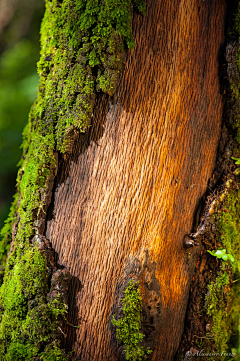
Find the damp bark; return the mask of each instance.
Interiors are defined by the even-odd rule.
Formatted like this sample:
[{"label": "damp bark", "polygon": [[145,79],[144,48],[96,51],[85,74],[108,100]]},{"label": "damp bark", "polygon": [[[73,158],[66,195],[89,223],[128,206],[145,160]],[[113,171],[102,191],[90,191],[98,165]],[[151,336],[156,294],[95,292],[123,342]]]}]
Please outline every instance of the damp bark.
[{"label": "damp bark", "polygon": [[69,297],[69,323],[82,326],[78,329],[66,325],[64,331],[67,337],[63,342],[67,350],[75,350],[76,357],[81,360],[118,360],[122,358],[121,346],[115,342],[111,319],[116,310],[125,281],[132,277],[139,278],[143,297],[143,329],[146,346],[152,349],[151,360],[172,360],[177,350],[183,331],[190,284],[202,245],[196,247],[188,253],[183,246],[184,235],[192,232],[195,215],[202,197],[206,194],[208,182],[213,172],[220,135],[223,105],[219,79],[219,52],[224,39],[226,4],[223,0],[202,1],[196,0],[168,2],[155,0],[148,3],[146,16],[133,15],[132,28],[136,46],[134,50],[126,54],[125,62],[114,97],[98,94],[94,107],[91,126],[85,134],[78,136],[69,159],[61,158],[56,179],[45,232],[57,255],[59,265],[66,267],[73,277]]}]

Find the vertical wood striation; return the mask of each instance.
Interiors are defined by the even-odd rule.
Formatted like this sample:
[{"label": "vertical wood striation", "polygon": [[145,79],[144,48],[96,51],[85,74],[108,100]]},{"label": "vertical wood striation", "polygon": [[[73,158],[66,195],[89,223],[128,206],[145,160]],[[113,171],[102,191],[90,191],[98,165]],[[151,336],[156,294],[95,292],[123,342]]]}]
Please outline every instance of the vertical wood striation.
[{"label": "vertical wood striation", "polygon": [[71,288],[72,308],[70,303],[70,323],[81,323],[81,329],[67,328],[67,346],[75,350],[80,360],[112,361],[117,359],[111,339],[110,320],[119,280],[125,278],[136,258],[140,264],[140,276],[145,304],[156,309],[144,316],[154,328],[154,349],[152,360],[171,360],[175,354],[182,333],[190,283],[199,250],[192,250],[190,261],[183,247],[183,235],[191,232],[195,213],[201,198],[204,194],[214,166],[221,125],[222,101],[219,90],[218,65],[218,53],[224,38],[225,0],[194,0],[158,1],[148,1],[146,17],[135,15],[133,19],[133,33],[137,48],[127,53],[125,66],[120,78],[117,90],[113,98],[99,95],[95,106],[91,129],[84,135],[80,135],[70,161],[63,161],[58,176],[53,202],[47,224],[46,234],[58,255],[59,264],[65,266],[75,278]]}]

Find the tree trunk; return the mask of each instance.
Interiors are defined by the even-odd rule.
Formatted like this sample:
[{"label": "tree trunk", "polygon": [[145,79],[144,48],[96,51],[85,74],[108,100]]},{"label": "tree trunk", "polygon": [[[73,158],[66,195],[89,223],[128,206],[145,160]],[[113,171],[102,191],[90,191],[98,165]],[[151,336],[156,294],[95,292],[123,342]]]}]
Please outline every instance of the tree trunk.
[{"label": "tree trunk", "polygon": [[[119,360],[190,361],[196,345],[202,347],[202,339],[215,339],[207,348],[227,350],[227,325],[233,322],[235,331],[240,326],[228,312],[232,304],[239,314],[239,305],[232,298],[240,293],[233,284],[238,281],[237,264],[240,273],[239,175],[231,156],[240,164],[240,118],[239,73],[236,61],[239,44],[237,37],[226,40],[224,34],[227,11],[225,0],[178,0],[174,1],[151,0],[143,17],[145,6],[142,0],[77,0],[47,0],[41,31],[41,56],[38,66],[40,81],[38,96],[31,110],[28,125],[24,131],[23,154],[17,180],[17,193],[8,219],[2,233],[4,237],[0,245],[0,275],[4,277],[0,292],[0,359],[33,361],[48,360],[115,361]],[[228,173],[222,187],[212,194],[202,214],[208,187],[215,186],[228,167]],[[216,259],[214,252],[209,252],[221,248],[222,260]],[[133,48],[135,38],[135,49],[123,52],[123,45]],[[219,73],[228,86],[220,85]],[[222,60],[226,46],[225,65]]]},{"label": "tree trunk", "polygon": [[120,76],[116,92],[113,97],[99,94],[95,102],[91,126],[85,134],[77,136],[70,159],[60,158],[51,205],[48,214],[45,233],[56,253],[59,267],[66,267],[74,277],[70,288],[69,323],[82,325],[78,330],[67,324],[64,331],[67,335],[65,342],[66,350],[74,350],[79,360],[109,361],[123,359],[122,346],[116,343],[114,328],[111,324],[112,314],[119,314],[123,289],[131,278],[140,280],[143,303],[143,332],[145,336],[145,345],[153,350],[151,360],[164,361],[174,359],[183,330],[190,285],[202,245],[195,247],[188,253],[184,247],[184,236],[193,232],[194,220],[202,197],[206,194],[208,182],[213,172],[220,135],[223,104],[219,81],[219,54],[224,38],[226,3],[222,0],[203,1],[197,0],[156,1],[148,2],[146,16],[133,15],[132,28],[136,46],[134,50],[126,54],[124,68]]}]

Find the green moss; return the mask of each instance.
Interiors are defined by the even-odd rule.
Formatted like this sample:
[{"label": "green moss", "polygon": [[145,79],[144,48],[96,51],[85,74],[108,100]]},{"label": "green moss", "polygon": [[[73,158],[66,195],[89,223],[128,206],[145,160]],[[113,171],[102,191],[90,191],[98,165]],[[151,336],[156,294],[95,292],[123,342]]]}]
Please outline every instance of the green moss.
[{"label": "green moss", "polygon": [[237,271],[237,265],[240,260],[240,218],[239,220],[240,212],[240,189],[232,189],[225,199],[224,204],[224,210],[222,210],[219,216],[218,220],[220,235],[221,242],[226,249],[227,253],[231,254],[234,258],[236,262],[230,263],[233,269],[233,273]]},{"label": "green moss", "polygon": [[[38,67],[40,82],[37,98],[31,110],[28,123],[24,130],[23,153],[17,178],[17,193],[8,219],[2,231],[3,240],[0,247],[1,264],[6,268],[3,284],[0,290],[0,308],[1,312],[0,335],[0,358],[6,360],[30,360],[36,355],[40,355],[43,360],[66,360],[59,347],[58,338],[59,316],[63,317],[67,307],[61,299],[51,303],[46,302],[49,289],[46,259],[43,253],[30,243],[33,236],[44,231],[44,222],[51,195],[51,189],[58,165],[58,151],[65,153],[71,149],[74,132],[78,131],[83,132],[87,128],[92,112],[96,91],[102,91],[110,95],[115,91],[117,77],[122,67],[122,54],[125,44],[131,49],[135,46],[130,28],[132,5],[140,11],[146,10],[144,0],[135,0],[132,4],[131,0],[46,0],[46,10],[41,29],[41,55]],[[17,231],[14,243],[14,248],[5,265],[6,257],[12,237],[12,226],[17,221]]]},{"label": "green moss", "polygon": [[143,340],[144,336],[141,331],[141,318],[142,300],[141,296],[139,283],[131,279],[128,284],[127,288],[124,292],[124,297],[122,301],[123,307],[123,311],[124,317],[118,320],[115,319],[115,315],[113,316],[112,323],[116,327],[117,331],[116,335],[118,340],[124,344],[126,360],[136,361],[138,360],[142,360],[153,351],[144,348],[141,344]]},{"label": "green moss", "polygon": [[[38,66],[40,81],[38,96],[31,110],[28,124],[24,130],[23,155],[17,180],[20,197],[20,205],[17,210],[21,220],[18,226],[18,240],[24,240],[34,235],[33,220],[42,212],[46,212],[48,202],[43,195],[49,184],[49,180],[57,168],[56,151],[66,152],[71,144],[71,137],[75,130],[85,131],[92,113],[95,94],[98,89],[110,94],[114,92],[117,77],[122,65],[121,55],[123,50],[124,41],[131,49],[134,45],[130,26],[131,18],[131,0],[108,0],[104,2],[96,0],[65,0],[61,2],[55,0],[46,2],[46,10],[41,29],[41,56]],[[140,10],[144,10],[144,2],[136,0],[135,4]],[[12,223],[12,212],[8,224]],[[2,234],[8,234],[6,227]]]},{"label": "green moss", "polygon": [[10,209],[10,212],[8,218],[5,222],[5,224],[1,231],[2,241],[1,239],[0,248],[0,262],[1,266],[0,273],[0,284],[2,284],[3,277],[6,260],[7,255],[10,247],[10,243],[12,239],[12,229],[13,225],[17,220],[16,214],[17,210],[17,204],[19,196],[17,192],[14,197],[14,200]]},{"label": "green moss", "polygon": [[30,360],[37,355],[45,357],[46,351],[45,346],[54,343],[58,332],[59,322],[59,317],[63,317],[66,312],[66,306],[59,296],[50,303],[47,301],[48,285],[48,276],[46,258],[44,254],[36,248],[27,244],[22,248],[16,248],[10,255],[8,260],[3,284],[0,290],[0,315],[1,319],[0,330],[0,351],[1,359],[8,360]]},{"label": "green moss", "polygon": [[[57,148],[64,153],[69,144],[66,135],[71,132],[73,126],[81,131],[85,130],[91,116],[96,91],[102,91],[111,95],[115,89],[117,76],[122,66],[122,53],[125,42],[131,50],[134,46],[134,42],[131,31],[131,0],[87,0],[65,0],[61,4],[56,0],[46,2],[46,10],[41,30],[41,56],[38,66],[39,73],[41,77],[41,85],[39,91],[39,99],[40,109],[46,113],[55,123]],[[145,7],[144,1],[135,1],[135,5],[140,11],[144,11]]]},{"label": "green moss", "polygon": [[[228,313],[228,318],[227,323],[230,330],[229,335],[230,342],[228,343],[240,351],[239,333],[240,321],[240,286],[239,282],[240,274],[240,206],[240,189],[234,189],[229,193],[224,205],[227,211],[223,211],[219,219],[219,227],[221,234],[221,241],[223,245],[226,249],[228,253],[232,254],[235,260],[231,265],[232,271],[234,275],[234,282],[229,295],[230,299]],[[239,181],[238,185],[239,187],[240,183]]]},{"label": "green moss", "polygon": [[[235,104],[235,109],[233,117],[233,127],[236,133],[235,135],[235,139],[238,144],[236,151],[239,153],[238,150],[240,143],[240,90],[239,79],[232,79],[231,82],[232,97],[233,97]],[[236,61],[238,66],[238,69],[240,69],[240,51],[238,50],[236,57]]]},{"label": "green moss", "polygon": [[[226,262],[222,261],[222,267],[219,274],[214,282],[210,283],[208,287],[209,291],[209,295],[206,297],[207,307],[207,313],[212,317],[212,332],[217,348],[221,352],[225,352],[230,349],[239,349],[239,331],[240,321],[239,317],[240,313],[239,307],[240,291],[238,280],[240,277],[239,267],[240,263],[240,221],[239,217],[240,213],[240,192],[238,186],[230,190],[224,201],[224,204],[219,206],[218,212],[215,218],[217,228],[219,235],[219,241],[226,250],[227,253],[232,255],[235,261],[233,262]],[[233,278],[236,282],[232,283],[232,276]]]},{"label": "green moss", "polygon": [[[230,337],[229,323],[229,319],[228,311],[229,311],[226,307],[226,303],[230,301],[229,297],[230,297],[229,293],[225,292],[229,284],[229,273],[222,271],[220,275],[216,278],[215,282],[210,283],[208,287],[209,292],[209,296],[206,297],[207,306],[207,312],[212,318],[212,329],[211,329],[218,351],[221,352],[226,351],[228,347],[227,343]],[[228,297],[228,299],[225,298]]]},{"label": "green moss", "polygon": [[[240,218],[240,192],[239,188],[240,184],[239,179],[236,179],[236,186],[231,186],[223,203],[219,202],[218,210],[215,219],[215,226],[219,243],[226,249],[226,253],[232,255],[235,260],[234,262],[226,262],[222,261],[222,268],[216,280],[209,285],[209,295],[206,299],[207,303],[207,312],[212,318],[212,331],[216,345],[220,351],[230,351],[240,353],[240,280]],[[237,66],[236,71],[231,73],[233,78],[229,79],[232,91],[231,100],[233,108],[232,115],[234,122],[233,126],[235,131],[235,150],[234,152],[238,157],[240,153],[240,86],[239,82],[240,66],[240,47],[236,56],[236,62]],[[240,3],[239,5],[235,25],[235,29],[240,37]],[[239,177],[239,171],[235,171],[236,177]]]}]

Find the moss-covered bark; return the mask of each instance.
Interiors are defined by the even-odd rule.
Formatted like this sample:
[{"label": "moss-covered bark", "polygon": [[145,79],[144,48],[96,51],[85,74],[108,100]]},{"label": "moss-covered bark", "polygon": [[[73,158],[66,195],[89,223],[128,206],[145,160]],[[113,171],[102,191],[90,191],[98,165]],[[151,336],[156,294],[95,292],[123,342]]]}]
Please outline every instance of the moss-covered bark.
[{"label": "moss-covered bark", "polygon": [[141,322],[142,300],[139,282],[132,278],[128,283],[125,289],[124,293],[124,297],[122,300],[122,307],[123,317],[116,320],[114,314],[111,322],[116,328],[116,338],[124,345],[124,349],[125,355],[126,360],[135,361],[140,361],[147,358],[146,357],[153,352],[148,348],[143,348],[142,343],[144,338],[144,334],[141,331],[142,326]]},{"label": "moss-covered bark", "polygon": [[[230,88],[229,91],[230,104],[231,108],[228,113],[229,118],[228,120],[231,125],[232,130],[233,150],[231,163],[236,162],[235,171],[228,174],[228,179],[223,186],[222,190],[218,190],[209,210],[212,214],[211,229],[213,230],[215,242],[214,249],[226,249],[226,254],[231,255],[228,259],[220,257],[220,267],[215,280],[209,283],[205,301],[206,303],[207,314],[211,317],[211,332],[206,334],[213,337],[218,352],[224,354],[228,353],[236,356],[238,360],[240,356],[240,262],[240,194],[239,189],[240,185],[240,181],[239,177],[240,173],[239,165],[240,149],[240,84],[240,65],[239,61],[240,53],[239,39],[231,42],[226,46],[227,74]],[[240,4],[238,8],[235,25],[235,29],[240,37]],[[228,169],[235,168],[230,163]],[[226,355],[224,359],[230,359]]]},{"label": "moss-covered bark", "polygon": [[217,350],[220,354],[229,352],[235,355],[240,351],[239,346],[239,339],[238,337],[240,321],[239,298],[239,286],[238,282],[240,277],[240,227],[239,216],[240,212],[239,195],[240,197],[239,187],[240,183],[238,175],[232,182],[227,181],[223,192],[216,198],[213,217],[211,223],[211,228],[215,229],[215,245],[211,246],[218,250],[225,249],[227,256],[219,257],[219,268],[216,279],[208,284],[208,289],[205,300],[206,310],[211,319],[211,328],[205,332],[207,337],[213,337]]},{"label": "moss-covered bark", "polygon": [[[225,105],[223,117],[222,135],[219,148],[217,162],[214,174],[218,176],[218,185],[213,192],[209,192],[208,199],[200,224],[196,233],[192,235],[193,239],[202,240],[203,246],[196,268],[192,283],[184,333],[176,360],[190,361],[195,357],[201,360],[240,360],[240,219],[240,171],[239,167],[240,149],[240,46],[239,38],[240,32],[240,4],[233,14],[230,10],[228,22],[236,21],[234,25],[226,36],[222,75],[222,89],[225,96]],[[218,250],[225,250],[218,257],[213,254]]]},{"label": "moss-covered bark", "polygon": [[[144,12],[145,3],[141,0],[125,0],[121,1],[115,0],[62,0],[46,0],[46,10],[41,29],[41,56],[38,66],[40,84],[37,98],[31,110],[28,123],[24,131],[23,152],[17,179],[17,193],[8,219],[2,231],[3,238],[0,249],[2,265],[1,273],[4,278],[0,293],[0,360],[31,360],[38,356],[44,360],[66,360],[66,355],[59,348],[62,321],[67,310],[67,303],[65,293],[69,279],[68,275],[56,270],[48,242],[43,235],[47,209],[51,200],[51,192],[58,165],[58,152],[65,153],[70,152],[75,132],[84,132],[91,116],[96,92],[101,91],[111,95],[114,91],[118,75],[122,65],[122,54],[125,44],[131,49],[134,45],[130,25],[133,6]],[[10,247],[10,255],[5,260]]]}]

